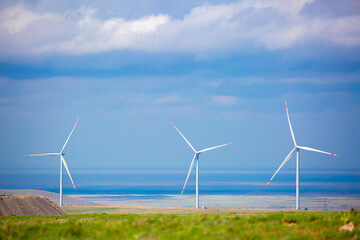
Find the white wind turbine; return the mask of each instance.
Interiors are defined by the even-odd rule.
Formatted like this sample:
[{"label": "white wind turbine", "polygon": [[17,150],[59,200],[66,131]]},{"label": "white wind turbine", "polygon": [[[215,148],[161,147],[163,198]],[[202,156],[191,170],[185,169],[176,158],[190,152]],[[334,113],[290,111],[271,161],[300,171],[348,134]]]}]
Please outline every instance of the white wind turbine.
[{"label": "white wind turbine", "polygon": [[76,190],[75,185],[72,178],[70,173],[66,162],[63,156],[65,155],[64,150],[75,128],[78,122],[79,118],[78,118],[75,124],[63,147],[59,153],[52,153],[34,154],[24,155],[24,157],[37,156],[60,156],[60,206],[63,206],[63,198],[62,191],[63,177],[62,179],[63,173],[63,164],[68,174],[74,188]]},{"label": "white wind turbine", "polygon": [[300,159],[299,154],[300,149],[302,150],[306,150],[316,152],[327,154],[335,156],[339,156],[338,155],[331,153],[311,148],[310,147],[298,146],[295,139],[290,120],[286,101],[285,100],[285,104],[287,116],[288,121],[292,137],[294,143],[294,147],[290,152],[274,174],[271,178],[266,185],[267,186],[272,180],[279,171],[286,163],[291,157],[296,150],[297,154],[296,171],[296,210],[300,210],[299,191],[299,163]]},{"label": "white wind turbine", "polygon": [[233,142],[213,147],[204,149],[199,151],[196,151],[192,145],[190,143],[184,136],[176,127],[173,123],[170,122],[171,125],[175,127],[175,128],[195,153],[188,172],[185,183],[182,190],[181,195],[183,194],[185,188],[189,177],[191,172],[194,165],[195,159],[196,161],[196,208],[199,208],[199,155],[204,152],[214,149],[229,145]]}]

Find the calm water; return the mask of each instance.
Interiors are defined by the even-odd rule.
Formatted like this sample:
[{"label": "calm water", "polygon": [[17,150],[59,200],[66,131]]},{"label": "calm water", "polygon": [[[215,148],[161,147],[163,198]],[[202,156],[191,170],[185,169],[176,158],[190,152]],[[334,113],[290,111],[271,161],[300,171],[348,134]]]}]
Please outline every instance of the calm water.
[{"label": "calm water", "polygon": [[[71,172],[77,189],[74,191],[70,181],[64,170],[64,193],[71,194],[178,194],[180,193],[186,177],[187,172],[178,170],[124,170],[114,171],[110,170],[86,171],[75,170]],[[240,194],[257,195],[273,195],[294,193],[295,187],[295,172],[291,171],[287,171],[279,172],[270,185],[266,189],[265,185],[272,175],[273,171],[249,171],[217,170],[204,170],[200,172],[200,191],[205,194],[220,195],[236,195]],[[340,171],[336,172],[302,171],[300,177],[300,188],[302,193],[328,195],[345,195],[360,194],[360,172]],[[0,171],[0,188],[15,189],[35,189],[58,192],[59,184],[59,175],[58,171]],[[195,171],[190,177],[184,194],[193,194],[195,191]]]},{"label": "calm water", "polygon": [[[76,185],[76,190],[74,190],[68,177],[64,170],[64,194],[71,195],[96,202],[103,205],[118,205],[122,204],[135,205],[141,203],[154,206],[163,205],[171,206],[181,201],[184,206],[193,205],[193,196],[195,192],[195,171],[190,177],[182,199],[176,198],[180,193],[186,177],[187,172],[182,170],[99,170],[89,171],[73,170],[72,176]],[[241,201],[244,207],[255,207],[276,208],[271,204],[281,195],[280,199],[288,199],[295,200],[295,171],[281,171],[266,189],[265,185],[272,175],[273,171],[212,170],[211,170],[201,170],[200,175],[200,194],[212,197],[202,198],[209,205],[218,205],[219,199],[228,196],[221,200],[228,207],[233,207]],[[335,204],[332,209],[341,209],[351,205],[360,205],[360,173],[349,171],[302,171],[300,177],[300,189],[302,200],[312,204],[318,203],[318,208],[328,205]],[[0,171],[0,188],[13,189],[35,189],[55,192],[59,192],[59,172],[55,171]],[[254,195],[258,200],[261,195],[264,200],[254,206]],[[285,208],[292,207],[293,203],[289,205],[280,205]],[[241,199],[236,198],[241,195]]]}]

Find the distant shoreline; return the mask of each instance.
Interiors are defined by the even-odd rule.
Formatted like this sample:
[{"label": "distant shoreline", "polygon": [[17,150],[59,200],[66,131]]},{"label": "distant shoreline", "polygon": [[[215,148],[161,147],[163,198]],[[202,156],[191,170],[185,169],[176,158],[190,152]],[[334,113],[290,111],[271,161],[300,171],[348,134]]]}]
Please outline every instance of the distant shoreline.
[{"label": "distant shoreline", "polygon": [[[194,194],[186,194],[182,196],[178,194],[64,194],[64,206],[83,206],[122,207],[163,207],[194,208],[195,202],[195,198]],[[212,208],[215,209],[219,208],[236,209],[264,209],[293,210],[295,205],[295,194],[289,194],[254,195],[248,194],[239,195],[230,194],[200,194],[200,207]],[[355,194],[351,195],[345,194],[329,194],[325,195],[317,194],[307,194],[301,194],[301,209],[328,211],[344,210],[348,210],[352,207],[360,209],[360,195]],[[0,189],[0,195],[25,195],[44,196],[49,198],[58,204],[59,202],[59,193],[29,189]]]},{"label": "distant shoreline", "polygon": [[[204,209],[202,208],[198,209],[187,207],[158,207],[136,206],[131,207],[127,206],[72,206],[66,206],[62,208],[69,214],[91,214],[95,213],[118,214],[180,214],[203,213],[227,213],[231,212],[236,213],[258,213],[281,212],[291,212],[296,210],[272,209],[267,209],[247,208],[249,209],[241,208],[243,209],[235,208],[210,208]],[[320,212],[317,210],[311,210],[308,212]],[[300,210],[306,212],[308,211]]]},{"label": "distant shoreline", "polygon": [[[189,194],[181,196],[179,194],[175,195],[169,194],[88,194],[86,195],[69,195],[70,197],[90,202],[97,206],[104,206],[108,207],[112,206],[135,207],[139,206],[148,207],[177,207],[194,208],[195,202],[195,194]],[[214,208],[255,209],[266,209],[293,210],[295,207],[295,195],[214,195],[200,194],[200,207]],[[331,210],[348,210],[353,207],[358,209],[360,207],[360,195],[355,196],[351,195],[346,195],[324,196],[320,195],[312,196],[308,196],[305,194],[301,196],[301,209],[318,210],[322,210],[326,211]]]}]

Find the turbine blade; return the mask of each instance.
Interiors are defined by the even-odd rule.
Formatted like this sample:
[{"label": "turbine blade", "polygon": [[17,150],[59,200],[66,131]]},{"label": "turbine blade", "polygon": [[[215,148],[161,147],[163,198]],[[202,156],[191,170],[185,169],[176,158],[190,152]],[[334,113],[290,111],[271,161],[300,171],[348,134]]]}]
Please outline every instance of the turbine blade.
[{"label": "turbine blade", "polygon": [[73,128],[66,141],[61,151],[60,150],[60,154],[63,152],[72,134],[79,120],[79,118],[77,118],[76,122]]},{"label": "turbine blade", "polygon": [[173,123],[169,121],[172,126],[175,127],[175,128],[187,143],[192,149],[196,154],[196,151],[192,145],[190,143],[184,136],[177,128]]},{"label": "turbine blade", "polygon": [[58,156],[61,154],[59,153],[45,153],[41,154],[33,154],[23,155],[23,157],[39,156]]},{"label": "turbine blade", "polygon": [[296,142],[293,131],[289,116],[287,105],[286,101],[285,99],[285,103],[286,109],[287,117],[290,129],[293,140],[295,147],[296,145],[297,147]]},{"label": "turbine blade", "polygon": [[226,146],[232,144],[232,142],[229,142],[229,143],[217,146],[209,148],[204,149],[199,151],[198,153],[206,152],[207,151],[218,148]]},{"label": "turbine blade", "polygon": [[187,176],[185,183],[182,190],[181,195],[181,197],[183,193],[187,183],[189,177],[191,172],[194,165],[195,157],[196,159],[197,154],[195,154],[190,166]]},{"label": "turbine blade", "polygon": [[267,187],[268,185],[279,171],[290,158],[296,149],[296,146],[287,156],[285,159],[274,174],[266,185]]},{"label": "turbine blade", "polygon": [[61,160],[63,163],[68,174],[74,188],[75,190],[76,188],[72,178],[69,170],[65,160],[62,155],[60,155],[61,159]]},{"label": "turbine blade", "polygon": [[318,152],[331,155],[335,156],[339,156],[336,154],[335,154],[319,150],[307,147],[302,146],[298,146],[299,150],[300,149],[311,151]]}]

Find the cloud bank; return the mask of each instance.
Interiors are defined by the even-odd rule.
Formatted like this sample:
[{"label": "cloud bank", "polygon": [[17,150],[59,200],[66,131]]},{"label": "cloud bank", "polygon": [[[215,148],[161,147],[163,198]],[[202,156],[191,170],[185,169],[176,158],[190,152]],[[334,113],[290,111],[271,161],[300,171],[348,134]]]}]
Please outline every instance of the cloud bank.
[{"label": "cloud bank", "polygon": [[105,17],[99,13],[97,8],[84,6],[78,9],[69,9],[61,12],[41,11],[35,7],[20,3],[8,6],[0,10],[0,50],[3,56],[24,55],[51,55],[56,54],[70,55],[91,54],[117,50],[132,50],[150,52],[173,52],[200,53],[210,51],[226,51],[245,52],[251,49],[258,49],[266,51],[283,50],[295,47],[299,44],[310,44],[314,42],[345,48],[358,47],[360,43],[360,13],[348,15],[330,16],[306,14],[314,2],[313,0],[291,0],[287,1],[273,0],[246,0],[237,2],[213,5],[209,4],[201,5],[193,8],[181,18],[175,18],[165,13],[147,15],[136,18],[124,18],[120,16],[111,16]]}]

